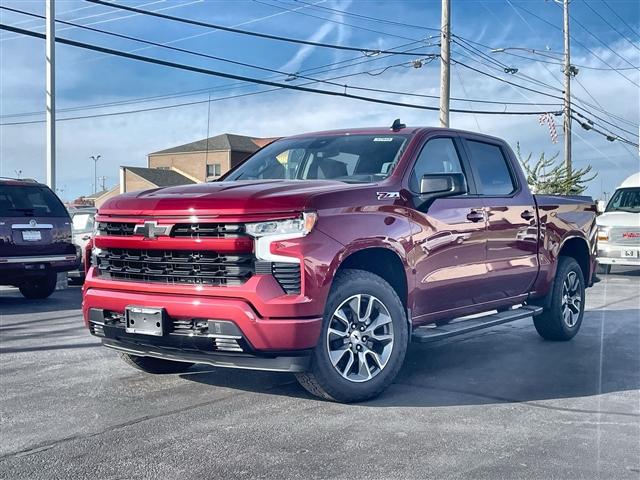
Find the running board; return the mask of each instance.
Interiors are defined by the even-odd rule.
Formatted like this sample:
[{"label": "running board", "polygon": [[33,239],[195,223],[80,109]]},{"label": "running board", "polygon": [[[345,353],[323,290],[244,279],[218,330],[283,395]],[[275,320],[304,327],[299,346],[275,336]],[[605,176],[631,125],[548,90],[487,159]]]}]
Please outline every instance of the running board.
[{"label": "running board", "polygon": [[413,332],[412,337],[412,342],[423,343],[429,343],[491,327],[534,316],[542,313],[542,307],[527,305],[518,308],[480,317],[457,321],[438,327],[425,326],[416,328]]}]

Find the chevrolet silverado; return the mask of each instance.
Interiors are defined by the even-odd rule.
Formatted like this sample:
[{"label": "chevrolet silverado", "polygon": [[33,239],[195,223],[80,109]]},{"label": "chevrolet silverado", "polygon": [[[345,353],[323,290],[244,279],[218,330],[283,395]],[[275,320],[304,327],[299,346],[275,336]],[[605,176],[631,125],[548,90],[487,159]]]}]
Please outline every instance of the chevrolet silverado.
[{"label": "chevrolet silverado", "polygon": [[382,393],[400,370],[409,343],[434,341],[531,316],[540,336],[551,341],[569,341],[580,329],[585,305],[585,289],[593,284],[596,246],[596,208],[591,198],[533,195],[510,147],[498,138],[450,129],[406,127],[394,121],[394,127],[312,133],[280,139],[263,148],[216,182],[127,193],[106,201],[97,216],[95,237],[89,247],[83,309],[86,327],[133,366],[149,373],[179,373],[198,363],[224,367],[293,372],[306,389],[322,398],[344,402],[363,401]]}]

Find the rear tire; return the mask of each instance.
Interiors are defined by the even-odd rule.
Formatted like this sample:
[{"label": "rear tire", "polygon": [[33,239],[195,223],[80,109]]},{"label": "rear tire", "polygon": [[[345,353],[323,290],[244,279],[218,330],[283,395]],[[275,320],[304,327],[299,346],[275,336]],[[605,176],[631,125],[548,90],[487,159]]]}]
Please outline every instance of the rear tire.
[{"label": "rear tire", "polygon": [[24,297],[28,299],[43,299],[49,297],[55,290],[57,279],[57,274],[54,272],[49,272],[44,275],[30,280],[26,283],[19,286],[19,290]]},{"label": "rear tire", "polygon": [[382,277],[363,270],[345,269],[337,273],[326,304],[321,335],[312,354],[310,371],[296,374],[299,383],[312,394],[327,400],[347,403],[363,401],[376,397],[390,385],[402,367],[408,344],[408,325],[403,305],[394,289]]},{"label": "rear tire", "polygon": [[611,265],[609,264],[599,264],[598,267],[598,273],[605,275],[606,275],[610,274],[611,270]]},{"label": "rear tire", "polygon": [[542,314],[534,317],[534,324],[539,335],[545,339],[555,341],[567,341],[574,337],[579,330],[583,319],[585,298],[585,283],[582,271],[576,260],[570,257],[560,257],[552,292],[549,307],[544,309]]},{"label": "rear tire", "polygon": [[118,352],[123,361],[134,368],[152,374],[163,374],[182,373],[188,370],[194,363],[172,361],[158,358],[138,356],[121,352]]}]

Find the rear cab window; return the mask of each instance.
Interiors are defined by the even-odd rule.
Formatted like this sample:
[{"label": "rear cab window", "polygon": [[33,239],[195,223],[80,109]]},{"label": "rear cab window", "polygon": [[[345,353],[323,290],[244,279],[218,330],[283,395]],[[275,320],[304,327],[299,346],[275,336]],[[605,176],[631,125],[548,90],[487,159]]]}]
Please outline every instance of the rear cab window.
[{"label": "rear cab window", "polygon": [[45,217],[55,217],[68,218],[68,213],[61,201],[55,195],[50,189],[40,185],[0,185],[0,217],[32,217],[36,216]]},{"label": "rear cab window", "polygon": [[508,196],[512,194],[516,191],[516,183],[513,176],[507,159],[502,148],[498,145],[481,141],[465,139],[465,143],[470,157],[470,162],[474,170],[478,194],[486,196]]}]

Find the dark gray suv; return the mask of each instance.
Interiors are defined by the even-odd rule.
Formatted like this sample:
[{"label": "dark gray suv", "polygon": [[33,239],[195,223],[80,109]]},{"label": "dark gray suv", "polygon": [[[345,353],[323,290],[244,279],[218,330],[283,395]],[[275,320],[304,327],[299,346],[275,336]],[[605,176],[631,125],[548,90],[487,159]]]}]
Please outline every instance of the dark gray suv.
[{"label": "dark gray suv", "polygon": [[78,269],[80,262],[80,252],[73,243],[71,220],[69,214],[60,200],[47,186],[31,180],[0,179],[0,285],[16,286],[25,297],[32,299],[46,298],[52,294],[56,286],[57,273]]}]

